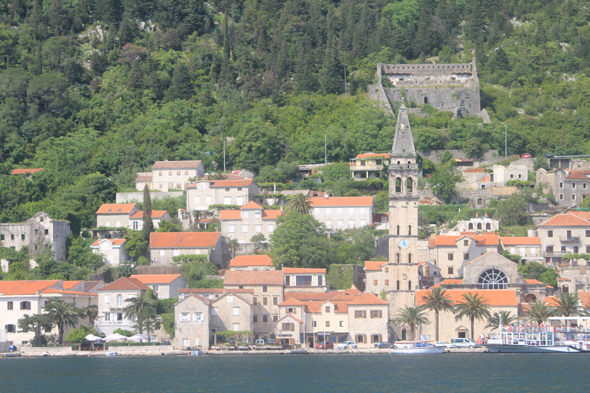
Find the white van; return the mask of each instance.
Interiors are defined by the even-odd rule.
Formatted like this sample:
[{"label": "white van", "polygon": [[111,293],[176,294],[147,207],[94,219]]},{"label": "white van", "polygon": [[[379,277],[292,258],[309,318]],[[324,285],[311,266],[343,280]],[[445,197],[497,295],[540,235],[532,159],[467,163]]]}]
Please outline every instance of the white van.
[{"label": "white van", "polygon": [[477,342],[470,338],[454,338],[452,339],[451,340],[451,344],[454,344],[456,348],[457,347],[464,347],[473,348],[477,347]]}]

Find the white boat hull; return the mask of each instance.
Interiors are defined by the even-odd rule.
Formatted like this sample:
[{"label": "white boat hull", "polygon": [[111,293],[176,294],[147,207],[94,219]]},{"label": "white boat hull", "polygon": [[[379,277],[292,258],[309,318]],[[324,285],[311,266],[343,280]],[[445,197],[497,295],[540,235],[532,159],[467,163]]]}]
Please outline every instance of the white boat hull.
[{"label": "white boat hull", "polygon": [[445,347],[411,347],[409,348],[397,348],[390,351],[390,354],[440,354],[444,353]]},{"label": "white boat hull", "polygon": [[498,345],[490,344],[485,346],[490,353],[580,353],[580,350],[569,346],[542,346],[520,345]]}]

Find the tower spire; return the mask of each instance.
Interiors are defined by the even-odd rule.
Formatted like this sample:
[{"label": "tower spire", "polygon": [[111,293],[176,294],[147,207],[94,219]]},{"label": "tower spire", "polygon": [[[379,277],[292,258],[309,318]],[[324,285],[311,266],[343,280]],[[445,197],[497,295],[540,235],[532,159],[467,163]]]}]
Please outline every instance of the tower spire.
[{"label": "tower spire", "polygon": [[395,135],[392,151],[392,157],[416,157],[416,153],[408,113],[409,112],[403,102],[399,110]]}]

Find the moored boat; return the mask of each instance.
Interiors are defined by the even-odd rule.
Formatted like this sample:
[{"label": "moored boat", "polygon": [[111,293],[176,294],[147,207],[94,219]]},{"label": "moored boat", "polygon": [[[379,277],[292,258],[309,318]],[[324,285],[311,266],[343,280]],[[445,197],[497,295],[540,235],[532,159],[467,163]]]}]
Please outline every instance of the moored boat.
[{"label": "moored boat", "polygon": [[443,346],[437,346],[433,345],[431,341],[418,341],[414,342],[406,341],[401,342],[394,343],[394,348],[388,353],[393,354],[440,354],[444,353],[445,347]]},{"label": "moored boat", "polygon": [[579,349],[560,339],[556,333],[555,328],[550,326],[540,327],[509,326],[507,327],[501,327],[499,332],[492,332],[484,344],[490,353],[580,353]]}]

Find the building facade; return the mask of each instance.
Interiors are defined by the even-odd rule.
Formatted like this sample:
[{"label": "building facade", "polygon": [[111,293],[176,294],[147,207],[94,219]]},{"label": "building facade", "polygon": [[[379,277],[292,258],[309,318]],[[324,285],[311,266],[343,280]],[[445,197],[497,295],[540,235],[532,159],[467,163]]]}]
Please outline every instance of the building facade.
[{"label": "building facade", "polygon": [[136,213],[140,211],[135,203],[129,204],[103,204],[96,213],[97,221],[97,227],[114,228],[128,228],[132,229],[130,226],[130,218]]},{"label": "building facade", "polygon": [[257,183],[251,179],[246,179],[242,180],[203,180],[195,182],[187,187],[187,211],[192,212],[196,210],[203,211],[208,211],[211,205],[228,205],[243,206],[252,200],[252,196],[259,193],[259,188]]},{"label": "building facade", "polygon": [[179,290],[186,288],[188,282],[186,278],[180,274],[136,274],[129,277],[138,280],[150,288],[157,297],[159,299],[179,298]]},{"label": "building facade", "polygon": [[124,312],[125,307],[129,305],[128,299],[137,297],[141,294],[145,294],[150,288],[137,279],[123,277],[99,289],[98,290],[98,316],[95,322],[95,328],[98,333],[103,333],[108,336],[118,329],[133,331],[136,322],[132,320]]},{"label": "building facade", "polygon": [[156,190],[166,192],[172,189],[185,190],[190,183],[200,177],[204,176],[205,172],[202,164],[200,160],[192,161],[169,161],[157,161],[152,167],[151,173],[138,173],[136,177],[136,190],[142,191],[146,184],[150,190]]},{"label": "building facade", "polygon": [[551,191],[560,206],[572,206],[579,205],[585,197],[590,194],[590,170],[573,170],[566,168],[562,168],[554,169],[550,171],[541,168],[536,171],[536,188],[543,187],[544,192]]},{"label": "building facade", "polygon": [[356,181],[360,181],[370,179],[379,179],[384,169],[386,170],[389,165],[390,153],[373,153],[369,152],[369,153],[358,154],[355,158],[350,161],[350,167],[352,179]]},{"label": "building facade", "polygon": [[212,263],[218,266],[224,266],[224,242],[222,237],[219,232],[152,232],[150,235],[150,256],[152,264],[157,265],[170,265],[174,263],[174,258],[183,255],[204,255]]},{"label": "building facade", "polygon": [[102,256],[104,262],[109,265],[113,266],[117,266],[121,264],[125,264],[130,259],[125,249],[126,239],[97,239],[91,246],[93,253],[97,254]]},{"label": "building facade", "polygon": [[567,254],[579,254],[590,253],[590,212],[580,211],[571,211],[564,214],[559,214],[550,218],[537,226],[537,234],[540,240],[546,262],[551,263],[556,267],[561,263],[563,257]]},{"label": "building facade", "polygon": [[281,210],[266,210],[254,202],[250,202],[238,210],[223,210],[220,212],[221,234],[228,239],[236,239],[241,243],[252,243],[252,237],[256,235],[263,235],[265,240],[269,240],[271,235],[276,228],[276,220],[281,214]]},{"label": "building facade", "polygon": [[313,208],[312,213],[315,219],[324,224],[327,231],[332,233],[340,230],[360,228],[373,223],[373,196],[357,197],[331,197],[326,194],[325,197],[314,197],[309,199],[309,205]]}]

